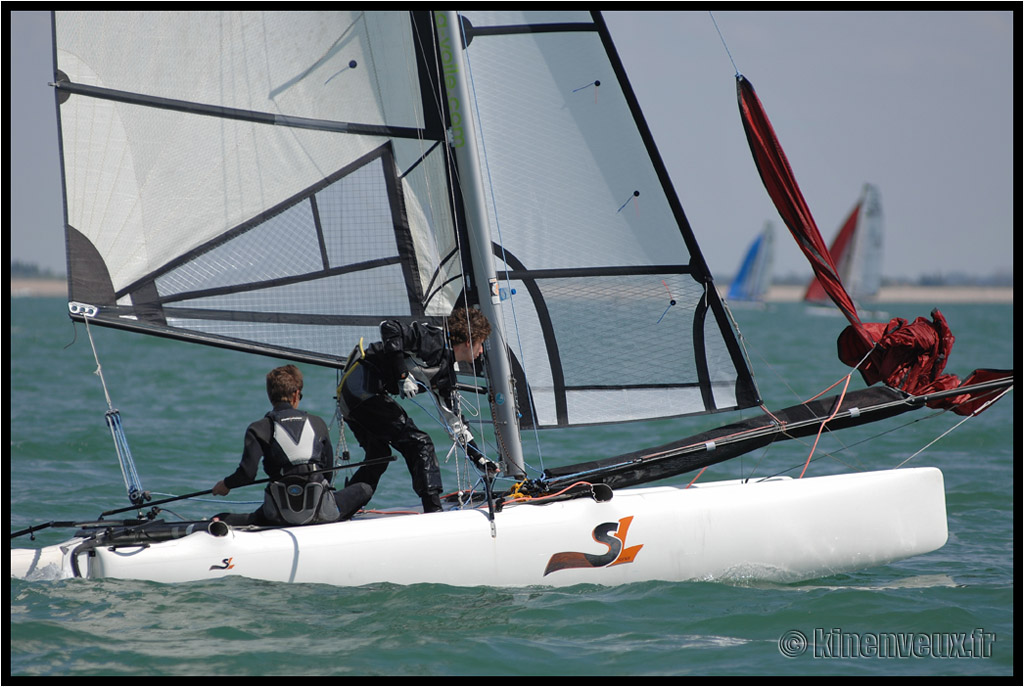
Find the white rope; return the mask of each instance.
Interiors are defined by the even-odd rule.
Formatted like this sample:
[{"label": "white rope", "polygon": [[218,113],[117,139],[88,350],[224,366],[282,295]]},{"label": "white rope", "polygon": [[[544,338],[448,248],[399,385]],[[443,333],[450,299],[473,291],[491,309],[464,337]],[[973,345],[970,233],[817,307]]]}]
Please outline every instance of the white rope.
[{"label": "white rope", "polygon": [[89,317],[84,315],[83,319],[94,358],[96,364],[96,368],[94,372],[100,378],[108,409],[114,411],[102,371],[102,367],[99,361],[96,347],[94,343],[89,324]]}]

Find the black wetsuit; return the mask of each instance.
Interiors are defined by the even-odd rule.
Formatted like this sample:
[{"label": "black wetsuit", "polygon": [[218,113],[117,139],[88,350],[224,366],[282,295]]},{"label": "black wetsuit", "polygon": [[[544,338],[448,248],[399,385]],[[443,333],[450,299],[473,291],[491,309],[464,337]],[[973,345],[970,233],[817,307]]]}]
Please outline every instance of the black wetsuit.
[{"label": "black wetsuit", "polygon": [[[367,347],[358,363],[348,369],[341,390],[345,418],[369,460],[390,456],[392,446],[403,456],[412,477],[413,490],[421,498],[425,511],[441,510],[439,496],[443,488],[440,471],[433,444],[428,434],[419,429],[403,409],[389,394],[399,394],[403,378],[410,374],[431,390],[446,409],[458,409],[453,353],[442,328],[422,323],[403,324],[396,321],[386,321],[381,324],[382,340]],[[388,464],[384,463],[362,467],[348,480],[348,484],[364,483],[375,489]]]},{"label": "black wetsuit", "polygon": [[[265,473],[274,481],[288,479],[299,483],[313,481],[329,486],[332,476],[330,472],[310,474],[314,471],[332,467],[333,456],[328,428],[322,418],[296,409],[286,402],[280,402],[265,416],[252,424],[246,429],[242,459],[236,471],[224,479],[225,486],[232,489],[255,482],[261,457]],[[364,485],[331,492],[338,509],[326,509],[315,521],[320,522],[348,519],[370,500],[373,492]],[[268,508],[270,488],[268,484],[266,505],[251,514],[223,514],[216,516],[232,525],[254,524],[259,525],[286,524]]]}]

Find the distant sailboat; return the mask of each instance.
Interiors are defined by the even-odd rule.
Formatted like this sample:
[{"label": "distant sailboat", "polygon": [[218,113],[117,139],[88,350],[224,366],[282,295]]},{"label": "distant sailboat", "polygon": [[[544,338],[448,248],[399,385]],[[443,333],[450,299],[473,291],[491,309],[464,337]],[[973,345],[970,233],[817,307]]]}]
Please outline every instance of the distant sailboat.
[{"label": "distant sailboat", "polygon": [[764,307],[764,299],[771,282],[774,253],[774,229],[771,222],[766,222],[763,230],[750,245],[738,272],[731,285],[726,298],[731,305],[749,306],[751,305]]},{"label": "distant sailboat", "polygon": [[[884,225],[879,189],[871,184],[865,184],[860,197],[830,246],[829,251],[844,285],[854,302],[859,308],[876,297],[880,288]],[[812,277],[804,297],[805,302],[812,305],[831,307],[831,301],[816,276]]]}]

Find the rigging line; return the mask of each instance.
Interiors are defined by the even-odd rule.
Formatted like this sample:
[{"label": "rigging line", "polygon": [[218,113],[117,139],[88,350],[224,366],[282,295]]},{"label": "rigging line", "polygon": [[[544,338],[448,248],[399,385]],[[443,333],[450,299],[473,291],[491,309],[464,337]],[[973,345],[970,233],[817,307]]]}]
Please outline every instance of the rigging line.
[{"label": "rigging line", "polygon": [[741,462],[737,471],[741,479],[746,482],[753,478],[754,473],[761,465],[767,455],[774,445],[774,441],[768,443],[761,449],[760,454],[748,470],[744,465],[747,454],[742,454],[736,458]]},{"label": "rigging line", "polygon": [[879,342],[875,342],[871,349],[867,352],[857,364],[851,368],[850,372],[844,377],[842,377],[826,388],[822,390],[817,394],[803,402],[808,403],[818,398],[832,389],[845,380],[846,385],[848,386],[850,378],[855,370],[858,370],[860,367],[874,351],[879,346]]},{"label": "rigging line", "polygon": [[[408,400],[421,409],[431,419],[443,428],[448,435],[453,438],[451,447],[448,451],[445,458],[446,463],[450,460],[453,454],[459,446],[459,442],[454,437],[454,433],[453,429],[444,419],[444,413],[441,409],[440,402],[428,388],[423,383],[418,380],[414,380],[417,385],[423,387],[432,400],[436,409],[437,413],[436,417],[428,408],[416,401],[414,396],[408,397]],[[462,480],[460,466],[461,461],[456,461],[456,483],[460,485],[460,491],[462,488]],[[466,484],[468,485],[471,478],[470,471],[466,470]],[[466,462],[469,462],[468,452],[464,452]],[[472,487],[467,488],[472,492]]]},{"label": "rigging line", "polygon": [[[741,345],[746,356],[748,349],[753,350],[760,361],[788,391],[797,402],[804,402],[802,395],[797,392],[790,383],[788,379],[778,372],[777,367],[766,359],[763,351],[756,343],[749,341],[739,328],[730,310],[726,308]],[[754,371],[752,366],[750,370],[752,377],[754,376]],[[769,414],[767,410],[762,403],[762,407],[768,415]]]},{"label": "rigging line", "polygon": [[[455,242],[455,250],[459,255],[463,254],[464,248],[461,234],[458,230],[460,209],[457,200],[456,188],[461,186],[460,172],[455,164],[452,140],[448,139],[444,150],[448,161],[445,172],[448,176],[448,186],[449,206],[452,212],[452,218],[453,238]],[[469,276],[460,266],[458,279],[460,279],[463,293],[468,295],[470,287]],[[482,405],[479,396],[481,392],[477,388],[475,403],[478,413]],[[436,33],[431,43],[434,47],[434,59],[438,60]],[[431,30],[436,30],[435,24],[431,21]],[[466,307],[470,306],[466,298]],[[453,278],[448,280],[450,282],[456,280]],[[446,130],[447,138],[449,130]],[[435,100],[437,95],[435,89]],[[441,107],[440,102],[437,107]]]},{"label": "rigging line", "polygon": [[[226,505],[247,505],[263,503],[263,500],[241,501],[236,501],[226,500],[222,498],[213,499],[209,499],[194,497],[181,498],[176,494],[161,492],[150,492],[154,496],[163,496],[181,500],[216,503]],[[162,511],[173,512],[168,509],[161,509]],[[179,516],[177,517],[184,519]]]},{"label": "rigging line", "polygon": [[[471,116],[476,116],[479,126],[478,136],[481,143],[481,156],[488,180],[488,187],[491,197],[491,203],[494,210],[495,226],[498,236],[498,243],[501,249],[503,264],[508,265],[496,200],[494,196],[494,186],[487,153],[482,123],[478,119],[479,107],[469,52],[467,49],[464,53],[469,88],[473,98],[475,113]],[[521,360],[526,389],[526,395],[530,405],[532,415],[535,419],[537,415],[531,386],[528,382],[526,370],[527,366],[514,300],[510,297],[509,302]],[[533,431],[538,457],[543,471],[543,454],[536,420],[533,424]],[[511,282],[506,271],[505,279],[508,290],[511,295],[512,289]],[[459,30],[462,31],[461,13],[457,13],[459,20]],[[509,360],[510,368],[513,361]]]},{"label": "rigging line", "polygon": [[[334,450],[332,466],[337,466],[337,460],[340,458],[343,462],[348,463],[351,459],[345,430],[346,424],[341,410],[341,406],[338,400],[341,394],[340,389],[343,378],[342,370],[338,369],[336,372],[336,381],[335,385],[337,396],[334,397],[334,414],[328,429],[330,430],[334,425],[335,421],[338,421],[339,438]],[[332,481],[335,475],[332,474]]]},{"label": "rigging line", "polygon": [[709,15],[719,36],[724,48],[734,68],[736,76],[740,76],[740,72],[738,69],[727,44],[714,16],[713,12],[709,11]]},{"label": "rigging line", "polygon": [[129,498],[136,505],[141,505],[145,495],[141,479],[136,469],[120,419],[119,412],[113,407],[89,324],[89,315],[82,315],[86,330],[96,365],[95,375],[99,376],[108,408],[105,416],[106,422],[110,430],[122,475]]},{"label": "rigging line", "polygon": [[[568,492],[575,487],[582,486],[593,488],[593,484],[584,480],[578,480],[554,493],[548,493],[534,497],[521,495],[509,500],[512,504],[542,501],[552,499]],[[516,486],[521,486],[521,482],[520,484]]]},{"label": "rigging line", "polygon": [[802,479],[810,463],[816,449],[822,433],[828,422],[832,420],[839,412],[848,389],[849,383],[852,376],[852,370],[847,376],[842,392],[836,402],[835,407],[830,416],[822,422],[820,426],[810,453],[798,479]]},{"label": "rigging line", "polygon": [[[438,84],[432,78],[427,81],[429,88],[428,94],[432,97],[434,106],[438,112],[439,119],[443,119],[442,103]],[[423,46],[427,45],[420,32],[421,24],[412,20],[412,29],[415,34],[413,44],[411,48],[415,56],[415,46],[419,45],[421,50],[424,50],[424,58],[430,57]],[[438,44],[436,37],[436,23],[432,20],[429,25],[431,33],[431,39],[429,43],[433,50],[434,65],[439,63]],[[432,183],[432,175],[425,174],[428,210],[434,207],[433,199],[434,195],[434,187]],[[452,180],[450,176],[448,188],[451,192],[449,199],[453,213],[457,213]],[[443,281],[436,289],[435,294],[440,294],[444,292],[445,286],[456,280],[452,278]],[[461,253],[462,248],[458,231],[454,229],[453,236],[457,251]],[[411,72],[413,61],[406,59],[406,65],[409,70],[408,75],[411,83],[418,81]],[[480,392],[478,388],[475,392],[475,408],[479,417],[481,402],[479,398]],[[438,244],[438,233],[432,231],[435,250],[440,256],[441,252]],[[420,140],[421,160],[431,151],[424,151],[423,136]],[[425,295],[424,309],[432,299],[434,295]],[[461,275],[463,291],[467,290],[465,275]],[[417,104],[425,104],[426,99],[420,93],[421,97],[416,100]],[[446,155],[451,155],[450,140],[446,146]],[[448,174],[452,173],[454,165],[450,164],[446,166]],[[482,425],[479,430],[482,442],[485,436]],[[457,216],[453,214],[453,229],[457,226]],[[421,113],[426,121],[425,112]],[[430,147],[432,151],[437,143]],[[467,314],[467,332],[468,330],[468,312]],[[463,400],[460,393],[459,400]]]},{"label": "rigging line", "polygon": [[[831,458],[853,470],[865,470],[864,465],[855,465],[838,457],[838,453],[848,450],[858,445],[872,441],[910,425],[928,418],[928,417],[915,420],[863,439],[852,444],[845,444],[834,450],[822,452],[808,462],[815,462],[826,457]],[[752,474],[746,478],[747,481],[762,481],[771,479],[781,476],[785,473],[795,470],[800,465],[794,465],[756,479]],[[787,439],[805,446],[811,446],[803,437],[790,435],[784,432]],[[766,445],[764,451],[765,455],[774,444],[773,442]]]},{"label": "rigging line", "polygon": [[689,488],[697,481],[707,468],[709,466],[704,466],[698,473],[684,488],[687,489]]},{"label": "rigging line", "polygon": [[964,417],[961,421],[938,436],[926,445],[921,448],[896,466],[897,468],[901,467],[908,462],[940,440],[958,428],[963,424],[976,416],[981,412],[997,401],[1011,389],[1007,388],[996,396],[985,403],[970,415]]},{"label": "rigging line", "polygon": [[[481,438],[484,437],[482,414],[482,404],[479,397],[481,392],[475,390],[474,395],[474,402],[471,404],[467,403],[468,407],[472,408],[474,412],[470,412],[473,417],[478,418],[478,423]],[[473,350],[473,335],[468,308],[464,309],[465,315],[465,331],[469,333],[470,339],[470,350]],[[461,416],[461,406],[464,399],[461,393],[457,393],[459,406],[456,410]],[[476,377],[476,364],[475,359],[471,364],[473,367],[473,376]],[[448,333],[447,320],[446,318],[445,327],[446,334]]]},{"label": "rigging line", "polygon": [[[761,400],[761,395],[758,386],[748,350],[748,343],[725,299],[723,299],[723,308],[734,332],[755,389],[758,400]],[[763,353],[755,347],[759,358],[777,377],[781,377],[771,364],[765,359]],[[761,407],[768,415],[775,419],[773,414],[769,412],[762,402]],[[783,385],[789,386],[787,382],[783,379]],[[795,392],[790,388],[795,397],[799,398]]]},{"label": "rigging line", "polygon": [[[845,444],[835,450],[825,452],[813,458],[810,462],[816,462],[822,458],[829,457],[834,459],[846,466],[853,469],[864,470],[862,465],[854,465],[847,461],[841,459],[835,454],[878,439],[886,435],[899,431],[916,423],[931,419],[948,411],[944,408],[930,415],[918,418],[862,439],[851,444]],[[788,468],[784,468],[758,479],[762,480],[774,478],[796,469],[800,465],[794,465]],[[804,446],[811,445],[801,437],[791,435],[784,431],[786,438]],[[766,446],[766,450],[772,446],[774,442]],[[746,479],[754,479],[752,475]]]},{"label": "rigging line", "polygon": [[[863,465],[855,464],[840,458],[837,454],[845,450],[850,447],[844,446],[838,449],[830,451],[824,451],[812,459],[811,462],[816,462],[821,459],[826,458],[831,458],[849,469],[857,471],[863,471],[866,469]],[[754,477],[752,474],[744,480],[748,482],[752,481],[759,482],[776,478],[797,469],[801,465],[797,464],[790,467],[781,469],[771,474],[760,477]],[[792,438],[795,442],[808,446],[809,444],[801,438]]]},{"label": "rigging line", "polygon": [[[448,164],[446,170],[449,174],[450,206],[453,212],[453,236],[456,246],[456,251],[461,255],[463,250],[461,237],[457,228],[458,224],[458,210],[455,195],[455,178],[450,175],[454,174],[458,175],[459,171],[455,164]],[[430,80],[430,91],[434,98],[434,103],[437,109],[439,118],[443,118],[443,113],[438,84]],[[438,63],[436,32],[436,24],[431,21],[430,26],[432,34],[432,39],[430,43],[434,51],[434,62]],[[474,392],[474,402],[470,405],[476,412],[476,417],[480,417],[480,410],[481,404],[479,387]],[[463,293],[468,293],[469,287],[467,275],[460,270]],[[437,287],[436,293],[441,293],[446,285],[455,281],[455,276],[445,281]],[[445,148],[445,155],[449,156],[450,162],[453,154],[451,141],[447,141]],[[466,331],[470,333],[469,318],[469,313],[467,309],[466,316]],[[478,430],[482,441],[484,437],[482,419]],[[434,236],[435,249],[437,240],[435,231]],[[463,399],[462,394],[459,394],[460,405]],[[432,186],[428,183],[428,195]],[[444,326],[446,331],[447,325],[446,320]],[[474,362],[474,377],[476,372]],[[424,44],[421,37],[420,44]],[[466,304],[468,309],[468,298]]]},{"label": "rigging line", "polygon": [[[877,433],[850,444],[845,444],[836,450],[827,452],[814,458],[812,462],[816,462],[819,458],[832,457],[850,468],[865,469],[861,466],[854,466],[849,462],[838,458],[836,454],[875,440],[892,433],[897,432],[917,423],[929,420],[947,413],[950,409],[944,408],[922,417],[916,418],[902,424]],[[894,469],[901,467],[944,436],[952,431],[965,421],[972,418],[1007,393],[1008,388],[976,411],[973,415],[969,416],[948,431],[944,433],[914,454],[897,465]],[[768,479],[796,469],[797,465],[779,471],[762,479]],[[807,446],[808,442],[799,437],[788,437],[790,439]]]},{"label": "rigging line", "polygon": [[[445,415],[441,408],[439,400],[430,391],[427,386],[418,380],[414,380],[417,385],[425,389],[432,400],[437,412],[437,417],[426,407],[415,400],[415,396],[411,396],[407,399],[421,409],[432,420],[442,427],[449,436],[453,436],[452,428],[444,420]],[[471,482],[473,476],[467,469],[464,484],[460,464],[464,461],[456,461],[456,481],[459,486],[460,491],[468,491],[472,494],[475,490]],[[460,445],[455,439],[445,457],[445,463],[449,461]],[[463,449],[462,456],[466,463],[471,463],[468,452]],[[482,419],[481,421],[481,437],[482,435]],[[486,456],[485,452],[481,451]]]},{"label": "rigging line", "polygon": [[94,372],[100,378],[107,405],[110,411],[114,411],[110,396],[106,385],[98,355],[91,332],[89,324],[89,318],[83,315],[83,319],[94,358],[96,364],[96,368]]},{"label": "rigging line", "polygon": [[[422,119],[426,128],[426,105],[422,85],[417,70],[413,67],[418,64],[418,57],[417,45],[424,45],[422,37],[419,32],[419,24],[410,18],[412,26],[412,41],[408,44],[403,43],[403,51],[406,57],[404,61],[408,83],[419,85],[419,89],[413,88],[416,97],[412,98],[416,112]],[[426,137],[424,128],[419,134],[416,139],[419,145],[420,158],[401,175],[403,179],[426,159],[435,148],[442,144],[441,140],[433,141],[428,149],[425,145]],[[424,178],[428,199],[428,208],[424,210],[424,214],[430,214],[432,222],[433,194],[434,185],[432,175],[425,173]],[[436,83],[432,79],[427,79],[427,84],[430,88],[429,92],[433,98],[435,108],[439,114],[440,108]],[[435,248],[437,248],[437,238],[435,234],[434,239]]]},{"label": "rigging line", "polygon": [[[431,34],[429,44],[432,48],[434,54],[430,54],[423,48],[429,43],[424,38],[419,31],[420,27],[419,23],[412,21],[415,37],[419,39],[414,45],[418,45],[423,52],[424,58],[433,57],[431,64],[440,64],[438,49],[438,42],[436,39],[436,24],[432,19],[429,23]],[[433,103],[439,122],[444,120],[443,114],[444,110],[442,97],[438,87],[440,84],[432,79],[427,79],[426,84],[429,88],[429,92],[433,99]],[[413,79],[410,75],[410,82],[417,81],[420,79]],[[425,111],[422,113],[426,122]]]}]

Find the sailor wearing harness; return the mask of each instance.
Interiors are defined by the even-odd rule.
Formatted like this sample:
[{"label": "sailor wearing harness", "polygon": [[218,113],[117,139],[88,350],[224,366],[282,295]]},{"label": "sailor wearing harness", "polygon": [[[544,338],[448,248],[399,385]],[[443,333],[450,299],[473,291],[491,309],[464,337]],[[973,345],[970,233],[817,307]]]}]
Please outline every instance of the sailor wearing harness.
[{"label": "sailor wearing harness", "polygon": [[[392,320],[380,324],[382,340],[363,349],[361,341],[351,355],[338,390],[338,401],[343,415],[369,460],[388,457],[392,446],[403,456],[412,477],[413,490],[421,499],[424,512],[442,511],[440,499],[442,481],[433,443],[428,435],[416,426],[404,410],[389,394],[407,398],[427,389],[434,393],[451,434],[484,469],[494,470],[497,466],[486,459],[478,449],[459,410],[455,368],[456,363],[473,366],[491,329],[489,322],[479,310],[459,308],[447,319],[447,329],[419,322],[405,324]],[[361,467],[348,481],[348,485],[363,483],[375,490],[388,464],[383,463]]]},{"label": "sailor wearing harness", "polygon": [[231,489],[255,482],[261,456],[264,470],[271,480],[266,489],[262,508],[250,514],[221,514],[216,517],[233,525],[299,525],[348,519],[370,500],[373,491],[365,484],[353,485],[337,492],[331,488],[329,472],[314,472],[332,467],[333,457],[328,429],[323,419],[297,409],[302,396],[303,376],[294,364],[273,369],[267,376],[267,394],[274,408],[263,417],[250,425],[246,432],[242,459],[235,472],[217,483],[211,492],[216,495],[227,495]]}]

